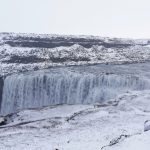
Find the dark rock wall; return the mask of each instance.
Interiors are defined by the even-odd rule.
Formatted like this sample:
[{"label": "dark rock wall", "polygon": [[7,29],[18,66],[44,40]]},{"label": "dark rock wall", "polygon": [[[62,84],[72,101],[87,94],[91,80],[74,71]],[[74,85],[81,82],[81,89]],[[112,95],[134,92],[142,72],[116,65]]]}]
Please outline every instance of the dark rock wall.
[{"label": "dark rock wall", "polygon": [[47,38],[28,37],[27,37],[11,37],[11,39],[6,40],[5,43],[13,47],[30,47],[47,48],[53,48],[57,47],[64,46],[68,47],[74,45],[74,44],[78,44],[86,48],[90,48],[94,45],[105,46],[103,47],[110,48],[124,48],[132,46],[134,44],[130,44],[124,43],[120,41],[115,40],[110,43],[105,42],[104,40],[98,39],[74,38],[69,38],[67,39],[63,37]]},{"label": "dark rock wall", "polygon": [[2,97],[3,91],[4,81],[3,77],[0,77],[0,109],[1,107]]}]

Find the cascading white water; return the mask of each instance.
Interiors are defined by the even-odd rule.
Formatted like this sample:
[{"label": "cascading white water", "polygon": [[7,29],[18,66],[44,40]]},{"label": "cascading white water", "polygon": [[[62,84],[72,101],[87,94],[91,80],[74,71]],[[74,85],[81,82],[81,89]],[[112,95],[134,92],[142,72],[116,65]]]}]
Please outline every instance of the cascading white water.
[{"label": "cascading white water", "polygon": [[4,80],[3,98],[1,106],[1,114],[6,114],[14,112],[21,109],[30,108],[35,108],[49,105],[54,104],[83,104],[99,102],[113,98],[120,93],[129,90],[142,90],[150,87],[146,80],[143,79],[136,76],[122,75],[109,74],[109,75],[104,74],[84,73],[82,74],[78,71],[74,71],[59,69],[57,70],[42,71],[25,74],[15,75],[9,76]]}]

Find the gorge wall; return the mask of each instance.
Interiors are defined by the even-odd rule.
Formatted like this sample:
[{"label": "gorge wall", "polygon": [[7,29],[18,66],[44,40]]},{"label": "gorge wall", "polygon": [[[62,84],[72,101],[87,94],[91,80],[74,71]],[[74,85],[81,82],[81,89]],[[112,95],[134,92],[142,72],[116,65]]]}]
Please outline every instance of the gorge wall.
[{"label": "gorge wall", "polygon": [[[72,67],[72,69],[63,67],[65,68],[58,68],[46,70],[36,71],[8,76],[4,81],[3,94],[3,98],[1,104],[1,114],[6,114],[18,111],[23,109],[30,108],[37,108],[50,105],[63,104],[90,104],[98,102],[103,102],[115,98],[119,94],[132,90],[144,90],[150,88],[150,80],[146,78],[131,74],[127,74],[99,73],[103,70],[99,67],[91,69],[89,66],[85,72],[84,67],[80,67],[76,69],[73,69],[77,67]],[[3,86],[3,79],[2,84]]]}]

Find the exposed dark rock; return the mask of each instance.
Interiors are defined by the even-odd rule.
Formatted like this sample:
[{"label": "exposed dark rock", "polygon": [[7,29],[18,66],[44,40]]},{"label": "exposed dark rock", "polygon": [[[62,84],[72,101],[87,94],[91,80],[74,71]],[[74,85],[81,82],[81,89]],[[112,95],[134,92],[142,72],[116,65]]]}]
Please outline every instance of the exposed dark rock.
[{"label": "exposed dark rock", "polygon": [[50,60],[55,63],[60,63],[68,61],[72,61],[76,62],[83,61],[90,61],[90,59],[85,57],[74,58],[64,57],[63,58],[57,57],[51,57]]},{"label": "exposed dark rock", "polygon": [[7,123],[7,119],[4,117],[0,117],[0,126],[6,125]]},{"label": "exposed dark rock", "polygon": [[0,77],[0,109],[1,107],[2,97],[3,91],[4,81],[3,77]]},{"label": "exposed dark rock", "polygon": [[10,56],[12,57],[8,60],[2,62],[7,63],[20,63],[24,64],[33,63],[42,62],[46,61],[46,60],[42,58],[38,58],[37,56],[22,56],[12,55],[14,56]]},{"label": "exposed dark rock", "polygon": [[68,47],[74,45],[74,44],[78,44],[86,48],[90,48],[94,45],[105,46],[103,47],[110,48],[114,47],[117,48],[124,48],[132,46],[134,44],[120,43],[122,42],[116,39],[113,39],[112,42],[110,42],[108,43],[103,40],[99,39],[95,39],[81,38],[72,38],[58,37],[48,38],[32,37],[28,37],[18,36],[16,37],[10,37],[7,41],[6,39],[5,43],[13,47],[30,47],[47,48],[53,48],[57,47],[64,46]]},{"label": "exposed dark rock", "polygon": [[101,150],[102,150],[107,147],[110,147],[119,143],[126,138],[130,137],[132,135],[125,135],[123,134],[119,136],[119,137],[112,140],[110,142],[108,145],[102,147]]},{"label": "exposed dark rock", "polygon": [[149,131],[150,129],[150,120],[146,120],[144,124],[144,132]]}]

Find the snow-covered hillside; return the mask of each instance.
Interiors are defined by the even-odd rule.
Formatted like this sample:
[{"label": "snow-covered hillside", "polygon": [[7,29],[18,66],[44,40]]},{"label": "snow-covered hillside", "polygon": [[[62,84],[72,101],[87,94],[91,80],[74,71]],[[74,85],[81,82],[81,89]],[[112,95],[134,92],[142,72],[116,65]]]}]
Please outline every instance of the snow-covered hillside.
[{"label": "snow-covered hillside", "polygon": [[17,72],[21,72],[29,70],[35,70],[52,67],[53,66],[80,65],[85,64],[110,63],[125,63],[129,62],[129,63],[145,61],[150,59],[150,41],[148,40],[119,39],[115,38],[106,38],[90,36],[71,36],[49,35],[23,34],[6,33],[0,33],[0,74],[3,75]]}]

